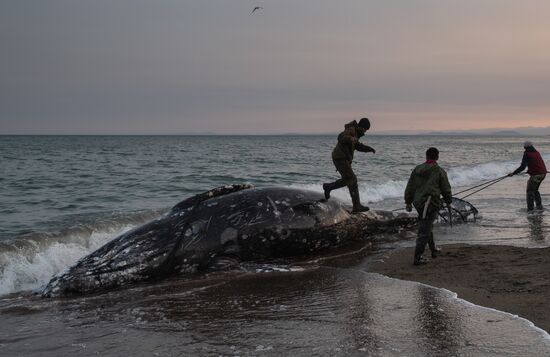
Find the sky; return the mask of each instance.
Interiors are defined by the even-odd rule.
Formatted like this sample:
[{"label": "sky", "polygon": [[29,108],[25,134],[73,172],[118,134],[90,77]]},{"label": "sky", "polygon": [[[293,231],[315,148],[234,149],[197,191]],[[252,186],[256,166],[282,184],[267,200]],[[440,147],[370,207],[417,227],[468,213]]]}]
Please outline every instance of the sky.
[{"label": "sky", "polygon": [[[324,133],[340,131],[346,122],[363,117],[371,118],[372,132],[392,130],[456,130],[550,125],[550,0],[284,0],[1,0],[0,8],[0,134],[181,134],[204,133],[233,134]],[[264,8],[251,14],[256,5]]]}]

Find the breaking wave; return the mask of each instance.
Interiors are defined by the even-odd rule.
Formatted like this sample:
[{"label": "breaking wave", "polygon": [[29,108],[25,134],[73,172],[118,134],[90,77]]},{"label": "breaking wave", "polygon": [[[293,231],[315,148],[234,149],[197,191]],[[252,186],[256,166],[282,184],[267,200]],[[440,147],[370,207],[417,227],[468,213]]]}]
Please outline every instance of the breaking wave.
[{"label": "breaking wave", "polygon": [[[513,161],[497,161],[480,164],[472,166],[462,166],[450,168],[446,168],[451,186],[457,191],[461,188],[474,185],[503,176],[512,171],[518,167],[518,160]],[[398,198],[402,197],[407,183],[407,179],[401,180],[389,180],[383,183],[373,185],[360,179],[359,186],[361,197],[367,202],[379,202],[388,199]],[[339,198],[345,201],[350,201],[349,193],[344,189],[332,191],[331,195]],[[302,188],[322,192],[321,185],[316,183],[307,185],[290,185],[293,187]],[[550,155],[542,155],[547,163],[550,159]]]},{"label": "breaking wave", "polygon": [[70,228],[58,233],[35,233],[9,240],[0,241],[0,295],[8,294],[21,291],[38,289],[45,284],[55,275],[71,266],[84,256],[94,251],[112,239],[129,230],[148,221],[158,215],[154,212],[137,215],[131,219],[125,219],[118,221],[114,221],[109,224],[102,223],[95,226],[89,224],[79,227]]}]

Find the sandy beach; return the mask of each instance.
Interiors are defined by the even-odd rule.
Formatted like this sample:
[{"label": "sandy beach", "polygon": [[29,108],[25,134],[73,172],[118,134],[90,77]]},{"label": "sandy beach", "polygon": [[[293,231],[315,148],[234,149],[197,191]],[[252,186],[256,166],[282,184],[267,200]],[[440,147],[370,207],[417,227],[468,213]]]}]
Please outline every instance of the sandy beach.
[{"label": "sandy beach", "polygon": [[370,271],[380,273],[397,279],[415,281],[456,292],[458,297],[478,305],[492,308],[518,315],[531,321],[537,326],[545,330],[550,331],[550,270],[550,248],[540,248],[534,249],[505,246],[465,245],[444,245],[440,257],[431,260],[427,265],[412,266],[413,248],[406,248],[387,252],[380,259],[369,266]]}]

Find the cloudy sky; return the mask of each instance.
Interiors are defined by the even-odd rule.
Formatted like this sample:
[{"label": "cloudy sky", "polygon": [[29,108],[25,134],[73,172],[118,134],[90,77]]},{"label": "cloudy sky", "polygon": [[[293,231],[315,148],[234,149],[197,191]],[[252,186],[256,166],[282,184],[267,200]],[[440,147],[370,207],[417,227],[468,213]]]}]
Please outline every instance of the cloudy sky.
[{"label": "cloudy sky", "polygon": [[[0,5],[0,134],[111,134],[247,133],[332,132],[340,130],[344,122],[366,116],[372,119],[373,131],[422,129],[437,130],[550,125],[550,0],[256,0],[1,0]],[[254,6],[264,7],[251,15]]]}]

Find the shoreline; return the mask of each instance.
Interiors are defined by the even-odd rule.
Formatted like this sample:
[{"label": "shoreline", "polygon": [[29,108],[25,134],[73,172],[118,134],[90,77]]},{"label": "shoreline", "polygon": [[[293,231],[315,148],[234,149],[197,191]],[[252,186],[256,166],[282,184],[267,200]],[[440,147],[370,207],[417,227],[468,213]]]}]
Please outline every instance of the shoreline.
[{"label": "shoreline", "polygon": [[[414,281],[438,288],[443,288],[456,293],[457,297],[477,305],[510,313],[531,321],[535,326],[548,332],[550,331],[550,317],[547,313],[550,309],[550,248],[524,248],[508,246],[452,244],[440,246],[442,251],[439,257],[424,265],[416,266],[412,265],[414,247],[402,248],[382,253],[379,260],[368,263],[368,271],[403,280]],[[429,256],[429,248],[424,255]]]}]

